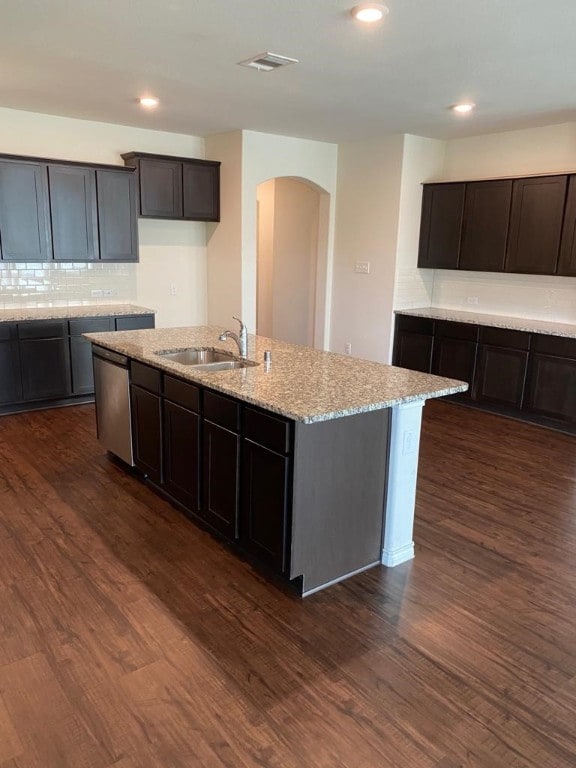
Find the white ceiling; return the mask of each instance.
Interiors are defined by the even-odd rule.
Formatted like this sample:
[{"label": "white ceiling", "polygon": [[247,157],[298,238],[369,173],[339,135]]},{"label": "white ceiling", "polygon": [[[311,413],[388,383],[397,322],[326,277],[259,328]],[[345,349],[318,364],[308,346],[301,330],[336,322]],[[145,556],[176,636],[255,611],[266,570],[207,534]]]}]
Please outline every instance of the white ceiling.
[{"label": "white ceiling", "polygon": [[[200,135],[242,128],[331,141],[362,140],[400,132],[447,138],[576,119],[576,0],[387,0],[390,12],[384,24],[371,28],[358,24],[349,15],[353,0],[83,0],[0,0],[0,106]],[[267,74],[236,66],[237,62],[266,50],[300,59],[300,63]],[[447,107],[460,100],[472,100],[479,105],[474,116],[456,118]],[[150,92],[163,102],[155,113],[145,112],[134,102],[137,96]]]}]

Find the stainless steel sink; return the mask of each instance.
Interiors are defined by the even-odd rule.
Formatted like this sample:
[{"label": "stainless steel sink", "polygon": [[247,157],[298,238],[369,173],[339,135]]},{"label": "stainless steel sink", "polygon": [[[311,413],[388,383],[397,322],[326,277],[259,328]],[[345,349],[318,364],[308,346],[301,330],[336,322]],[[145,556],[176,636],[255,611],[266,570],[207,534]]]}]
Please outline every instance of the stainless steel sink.
[{"label": "stainless steel sink", "polygon": [[159,352],[155,354],[169,360],[185,365],[193,366],[199,370],[214,371],[219,371],[250,367],[258,364],[254,362],[238,358],[226,352],[210,348],[190,348],[182,350]]}]

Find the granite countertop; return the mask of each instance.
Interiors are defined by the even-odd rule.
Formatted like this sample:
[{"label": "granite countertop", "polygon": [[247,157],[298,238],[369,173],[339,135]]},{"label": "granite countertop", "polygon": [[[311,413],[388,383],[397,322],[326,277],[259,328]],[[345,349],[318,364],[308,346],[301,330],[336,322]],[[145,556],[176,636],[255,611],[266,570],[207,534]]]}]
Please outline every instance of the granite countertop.
[{"label": "granite countertop", "polygon": [[120,316],[140,314],[155,314],[155,310],[150,309],[130,304],[97,303],[93,304],[86,303],[81,305],[60,306],[8,308],[0,309],[0,322],[18,322],[32,320],[67,319],[88,317],[111,316]]},{"label": "granite countertop", "polygon": [[576,325],[556,322],[499,315],[485,314],[451,309],[426,307],[422,308],[395,310],[395,314],[423,317],[434,319],[474,324],[548,335],[576,338]]},{"label": "granite countertop", "polygon": [[[201,326],[190,328],[153,329],[124,332],[85,334],[92,342],[163,370],[179,377],[208,387],[292,419],[306,423],[318,422],[354,414],[387,408],[398,404],[438,397],[465,391],[468,385],[463,382],[337,354],[319,351],[309,347],[290,344],[260,336],[248,335],[248,359],[259,362],[257,366],[218,372],[195,371],[193,366],[186,366],[156,355],[160,351],[174,351],[194,347],[210,347],[238,354],[234,342],[219,342],[218,336],[225,328]],[[262,362],[265,350],[271,350],[272,362],[268,367]]]}]

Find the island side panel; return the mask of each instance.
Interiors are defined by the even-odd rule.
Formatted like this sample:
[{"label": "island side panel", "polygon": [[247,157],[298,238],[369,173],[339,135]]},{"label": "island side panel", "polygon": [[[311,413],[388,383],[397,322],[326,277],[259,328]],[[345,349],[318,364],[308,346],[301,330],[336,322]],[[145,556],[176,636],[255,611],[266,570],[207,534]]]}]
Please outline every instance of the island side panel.
[{"label": "island side panel", "polygon": [[420,400],[395,406],[391,410],[389,454],[385,514],[384,538],[381,563],[389,567],[393,567],[414,558],[413,532],[419,449],[423,405],[425,401]]},{"label": "island side panel", "polygon": [[383,514],[388,458],[389,410],[380,410],[312,424],[296,423],[295,435],[291,570],[291,578],[303,576],[303,595],[312,592],[380,562],[383,530]]}]

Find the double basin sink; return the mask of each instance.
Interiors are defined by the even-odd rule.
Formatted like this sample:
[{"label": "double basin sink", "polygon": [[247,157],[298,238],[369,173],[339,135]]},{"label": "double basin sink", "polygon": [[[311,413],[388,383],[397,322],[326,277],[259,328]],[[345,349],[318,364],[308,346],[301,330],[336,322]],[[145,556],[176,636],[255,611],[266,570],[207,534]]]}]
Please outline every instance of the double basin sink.
[{"label": "double basin sink", "polygon": [[191,348],[182,350],[159,352],[154,354],[168,360],[189,366],[193,366],[200,371],[221,371],[251,367],[257,365],[257,363],[249,360],[239,358],[229,353],[211,348]]}]

